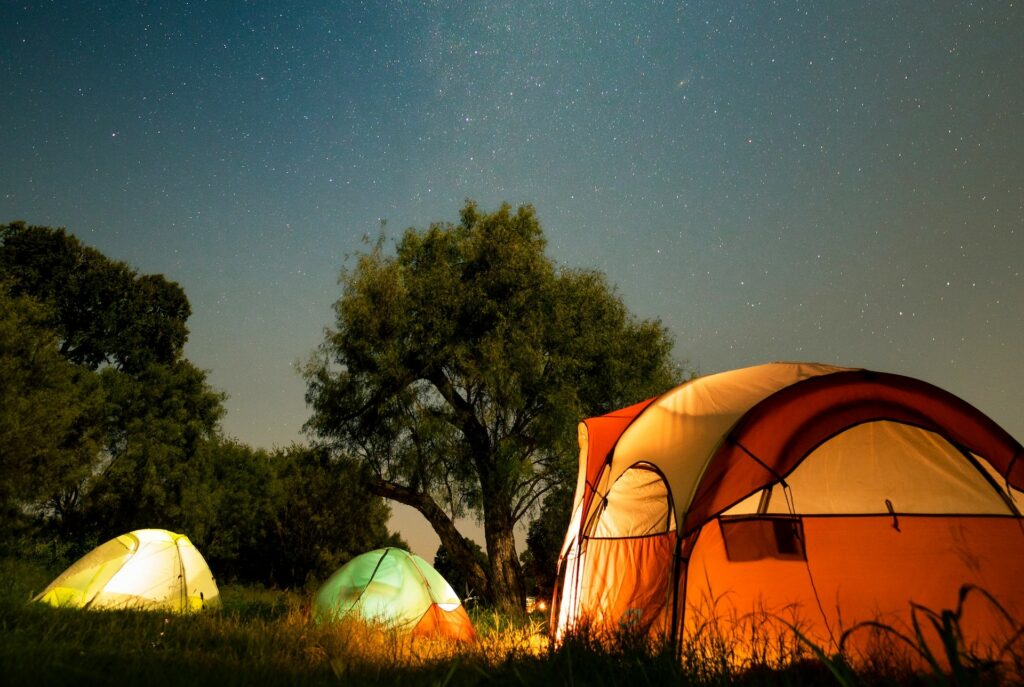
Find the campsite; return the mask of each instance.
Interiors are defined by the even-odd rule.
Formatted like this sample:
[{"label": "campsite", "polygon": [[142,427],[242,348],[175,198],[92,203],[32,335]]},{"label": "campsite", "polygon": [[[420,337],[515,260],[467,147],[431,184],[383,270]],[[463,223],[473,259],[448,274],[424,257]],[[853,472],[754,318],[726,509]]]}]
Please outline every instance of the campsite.
[{"label": "campsite", "polygon": [[[546,643],[538,642],[540,621],[509,624],[490,612],[471,614],[480,639],[473,646],[422,643],[414,646],[396,637],[368,631],[361,625],[310,626],[304,607],[308,599],[296,593],[228,586],[223,591],[223,609],[217,614],[181,615],[134,611],[80,612],[24,606],[20,590],[45,583],[46,573],[27,562],[4,561],[2,570],[5,582],[3,603],[5,681],[9,684],[110,684],[111,678],[156,685],[289,684],[474,685],[576,684],[583,681],[608,685],[721,684],[943,684],[945,680],[932,671],[909,675],[880,668],[855,673],[841,664],[820,662],[797,643],[788,647],[795,661],[787,668],[733,669],[731,661],[740,650],[734,638],[708,637],[707,643],[689,646],[682,662],[675,652],[624,641],[615,645],[599,644],[581,636],[550,652]],[[974,665],[962,665],[958,684],[994,683],[991,679],[979,679]]]},{"label": "campsite", "polygon": [[678,0],[231,0],[34,0],[0,3],[0,474],[0,683],[7,685],[931,685],[1024,685],[1024,15],[1019,1],[901,2]]},{"label": "campsite", "polygon": [[144,529],[113,538],[82,557],[25,604],[22,585],[43,572],[25,556],[4,561],[9,593],[3,601],[7,673],[17,682],[106,684],[111,670],[127,679],[156,684],[217,684],[258,680],[262,684],[330,684],[339,680],[410,684],[483,684],[568,683],[581,678],[616,685],[643,675],[643,684],[802,683],[914,683],[919,680],[995,683],[1021,678],[1020,580],[1024,572],[1021,483],[1021,445],[970,405],[934,386],[897,375],[811,364],[774,363],[690,380],[658,397],[581,422],[579,472],[550,615],[467,611],[449,583],[426,560],[395,546],[352,557],[313,594],[237,588],[222,596],[204,559],[185,535]]}]

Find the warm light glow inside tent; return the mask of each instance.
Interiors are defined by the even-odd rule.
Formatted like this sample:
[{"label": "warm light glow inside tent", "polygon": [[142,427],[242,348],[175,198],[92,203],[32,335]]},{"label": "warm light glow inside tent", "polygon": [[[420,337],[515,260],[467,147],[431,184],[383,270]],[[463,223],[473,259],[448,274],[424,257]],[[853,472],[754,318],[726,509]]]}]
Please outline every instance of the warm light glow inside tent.
[{"label": "warm light glow inside tent", "polygon": [[143,529],[119,536],[99,546],[74,563],[33,599],[53,606],[95,609],[135,609],[183,612],[220,607],[219,591],[206,562],[187,536],[159,529]]},{"label": "warm light glow inside tent", "polygon": [[[859,623],[881,621],[912,637],[912,604],[937,610],[958,608],[960,587],[971,584],[994,596],[1013,617],[1024,615],[1024,498],[1024,448],[1003,430],[968,403],[928,383],[897,375],[806,363],[774,363],[697,378],[649,401],[581,423],[578,480],[571,522],[562,551],[552,622],[557,636],[581,622],[615,629],[624,626],[681,641],[716,616],[750,619],[755,613],[798,620],[804,635],[834,650],[843,632]],[[965,641],[997,652],[1012,631],[1001,612],[981,593],[970,596],[959,622]]]},{"label": "warm light glow inside tent", "polygon": [[321,620],[327,620],[354,617],[416,635],[435,636],[468,641],[475,639],[475,633],[460,600],[446,580],[424,559],[402,549],[384,548],[357,556],[333,574],[317,592],[314,602],[316,616]]}]

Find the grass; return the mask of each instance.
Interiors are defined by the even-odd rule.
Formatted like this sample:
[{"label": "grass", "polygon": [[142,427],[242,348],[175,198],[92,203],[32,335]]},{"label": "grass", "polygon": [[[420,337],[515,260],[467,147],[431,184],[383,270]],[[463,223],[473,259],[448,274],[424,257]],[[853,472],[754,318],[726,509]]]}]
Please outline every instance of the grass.
[{"label": "grass", "polygon": [[230,585],[222,587],[222,611],[186,616],[130,611],[84,612],[25,603],[52,578],[54,571],[28,561],[0,558],[0,675],[7,685],[104,685],[113,683],[159,685],[477,685],[727,685],[875,685],[996,684],[1022,673],[990,664],[971,664],[956,652],[956,611],[921,616],[923,622],[945,631],[956,663],[952,667],[914,673],[882,658],[855,671],[842,655],[832,655],[802,639],[797,625],[785,641],[769,640],[764,618],[748,617],[707,624],[681,650],[625,632],[603,636],[583,628],[556,647],[548,642],[545,621],[539,617],[517,621],[480,608],[470,612],[480,639],[474,646],[410,639],[357,623],[318,625],[309,621],[308,594]]}]

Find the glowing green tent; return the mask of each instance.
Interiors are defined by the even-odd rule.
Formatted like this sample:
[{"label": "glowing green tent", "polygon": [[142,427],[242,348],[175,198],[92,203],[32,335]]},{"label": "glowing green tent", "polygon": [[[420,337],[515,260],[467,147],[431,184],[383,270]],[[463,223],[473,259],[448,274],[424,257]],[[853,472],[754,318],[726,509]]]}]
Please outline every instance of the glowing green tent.
[{"label": "glowing green tent", "polygon": [[53,606],[95,609],[125,608],[185,612],[220,606],[219,591],[206,562],[187,536],[159,529],[142,529],[119,536],[99,546],[74,563],[33,599]]},{"label": "glowing green tent", "polygon": [[455,592],[443,577],[424,559],[404,550],[391,547],[372,551],[356,557],[334,573],[318,591],[314,600],[315,615],[321,620],[349,617],[357,617],[415,635],[442,637],[467,641],[476,639],[471,622]]}]

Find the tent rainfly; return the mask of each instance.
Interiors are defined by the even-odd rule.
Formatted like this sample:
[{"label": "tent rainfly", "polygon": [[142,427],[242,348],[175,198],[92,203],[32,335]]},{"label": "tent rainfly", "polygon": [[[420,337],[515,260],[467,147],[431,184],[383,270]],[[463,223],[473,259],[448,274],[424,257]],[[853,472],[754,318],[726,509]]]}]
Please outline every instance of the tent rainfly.
[{"label": "tent rainfly", "polygon": [[438,637],[464,641],[474,641],[476,637],[472,624],[458,597],[445,579],[421,557],[401,549],[389,547],[364,553],[352,559],[333,574],[318,591],[314,600],[315,616],[323,622],[352,616],[416,636]]},{"label": "tent rainfly", "polygon": [[99,546],[74,563],[32,600],[56,606],[95,609],[133,609],[187,612],[220,606],[219,591],[206,562],[187,536],[159,529],[141,529],[119,536]]},{"label": "tent rainfly", "polygon": [[[912,637],[913,613],[928,628],[922,609],[957,609],[962,585],[973,585],[994,597],[1012,618],[1024,617],[1024,494],[1024,453],[1020,444],[974,407],[935,386],[903,376],[815,364],[773,363],[694,379],[653,399],[579,424],[580,456],[572,518],[561,553],[552,622],[557,637],[581,622],[610,628],[625,625],[681,643],[710,618],[784,618],[821,646],[836,647],[845,631],[867,621],[880,621]],[[1004,636],[1006,619],[984,594],[968,592],[959,624],[967,646],[996,648]],[[850,635],[845,648],[865,647],[873,631],[866,624]]]}]

